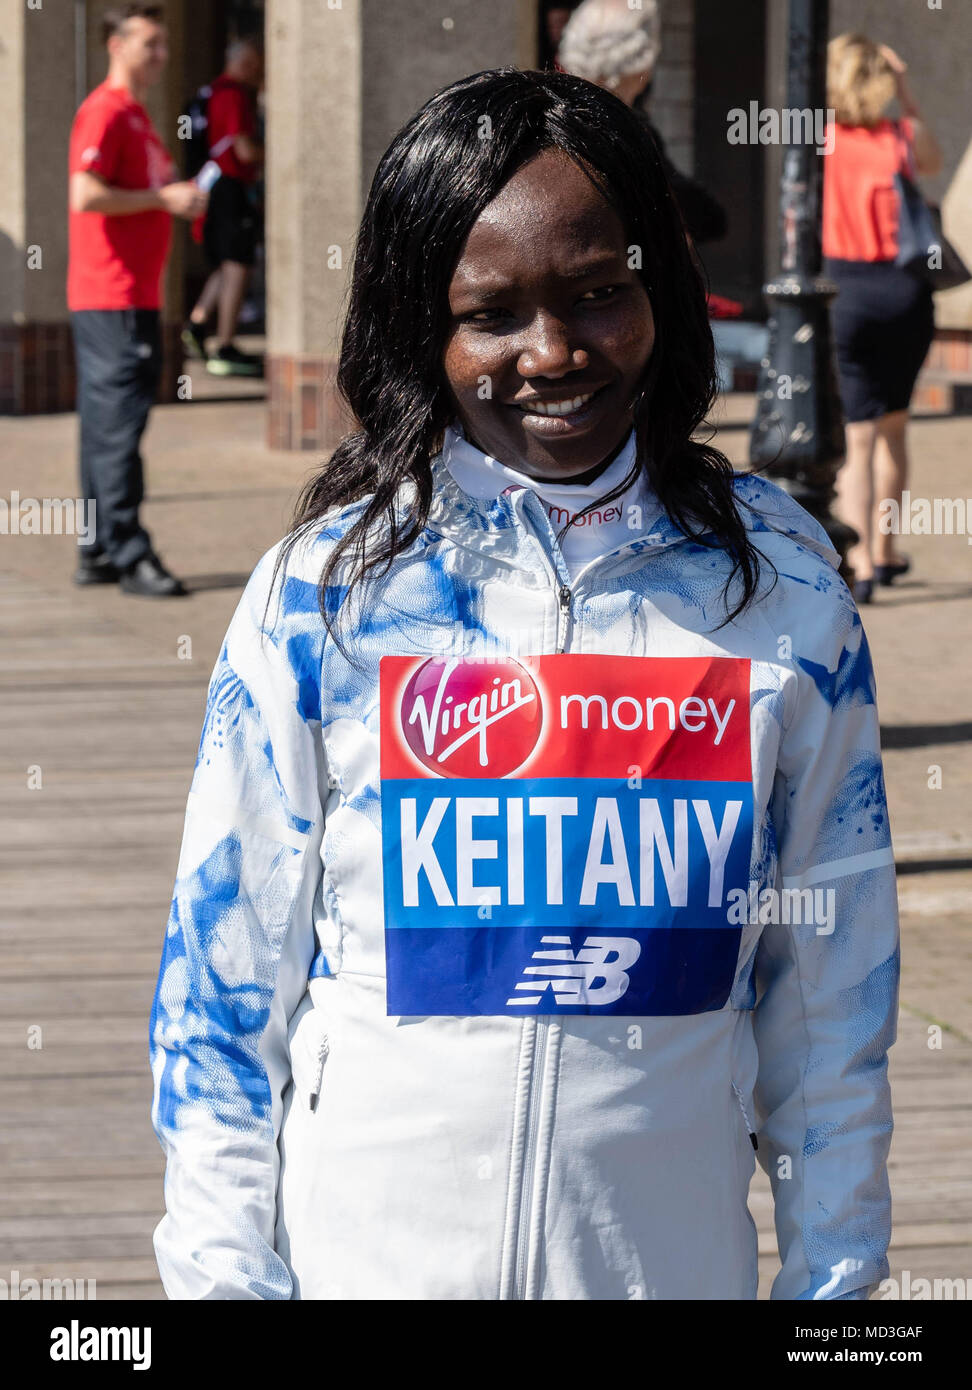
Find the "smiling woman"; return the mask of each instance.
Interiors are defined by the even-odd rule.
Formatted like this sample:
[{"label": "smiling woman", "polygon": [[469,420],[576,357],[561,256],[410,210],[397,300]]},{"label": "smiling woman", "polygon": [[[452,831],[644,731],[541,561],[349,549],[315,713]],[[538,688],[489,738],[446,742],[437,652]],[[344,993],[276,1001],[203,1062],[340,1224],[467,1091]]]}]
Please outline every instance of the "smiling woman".
[{"label": "smiling woman", "polygon": [[[168,1153],[166,1212],[155,1239],[169,1296],[222,1299],[754,1299],[758,1282],[756,1233],[746,1205],[755,1147],[774,1182],[782,1267],[772,1294],[785,1299],[862,1298],[888,1271],[886,1048],[893,1039],[898,953],[893,871],[868,650],[826,534],[792,499],[692,438],[712,398],[713,349],[701,280],[652,142],[634,113],[607,92],[565,75],[498,70],[466,79],[436,94],[393,141],[374,178],[358,241],[339,378],[358,423],[305,493],[293,532],[257,565],[226,638],[210,689],[153,1017],[156,1128]],[[762,913],[763,894],[780,888],[832,893],[825,937],[813,920]]]},{"label": "smiling woman", "polygon": [[606,467],[628,434],[655,336],[649,294],[632,260],[624,225],[585,173],[565,152],[548,148],[522,166],[476,220],[467,237],[449,287],[450,330],[443,360],[447,382],[470,441],[492,456],[513,461],[533,478],[583,478]]},{"label": "smiling woman", "polygon": [[[455,425],[483,453],[534,479],[591,483],[617,456],[634,428],[637,443],[619,481],[598,500],[620,498],[639,476],[650,483],[663,507],[686,534],[717,536],[741,581],[728,612],[739,611],[755,594],[760,564],[734,498],[731,466],[720,452],[692,438],[715,398],[714,355],[702,280],[653,140],[636,114],[612,94],[566,74],[500,70],[463,79],[434,96],[392,142],[376,173],[359,233],[338,380],[361,428],[344,441],[301,499],[294,538],[334,506],[368,498],[354,524],[337,545],[321,580],[321,607],[331,625],[324,593],[342,561],[354,556],[353,580],[385,564],[422,533],[432,498],[430,463]],[[406,480],[416,487],[407,523],[396,515],[394,500]]]}]

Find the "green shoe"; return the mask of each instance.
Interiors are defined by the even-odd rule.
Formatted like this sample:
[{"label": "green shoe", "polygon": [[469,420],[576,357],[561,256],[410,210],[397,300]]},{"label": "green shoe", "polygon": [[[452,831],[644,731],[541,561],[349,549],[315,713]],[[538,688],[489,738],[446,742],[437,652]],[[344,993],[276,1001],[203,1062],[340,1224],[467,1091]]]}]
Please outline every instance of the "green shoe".
[{"label": "green shoe", "polygon": [[240,376],[259,377],[263,375],[263,357],[244,353],[233,344],[227,344],[208,357],[206,368],[209,373],[215,376]]}]

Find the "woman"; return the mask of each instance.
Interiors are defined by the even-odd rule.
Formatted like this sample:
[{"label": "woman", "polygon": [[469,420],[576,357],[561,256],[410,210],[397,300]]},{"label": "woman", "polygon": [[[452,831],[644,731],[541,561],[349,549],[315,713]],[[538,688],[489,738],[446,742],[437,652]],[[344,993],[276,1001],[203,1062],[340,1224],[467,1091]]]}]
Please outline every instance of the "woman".
[{"label": "woman", "polygon": [[654,138],[688,233],[696,244],[725,237],[728,222],[722,205],[695,180],[681,173],[669,160],[660,134],[648,116],[647,106],[660,53],[660,19],[656,0],[645,0],[636,8],[629,7],[624,0],[584,0],[566,25],[558,52],[559,68],[605,88],[635,109]]},{"label": "woman", "polygon": [[[833,39],[828,48],[828,105],[835,113],[832,151],[824,162],[822,249],[826,271],[839,287],[833,310],[839,381],[846,423],[846,460],[836,480],[841,517],[857,530],[859,542],[848,551],[857,602],[871,602],[874,584],[888,585],[909,569],[909,561],[895,550],[891,534],[877,523],[883,499],[894,497],[899,505],[907,480],[906,428],[912,389],[933,337],[934,315],[931,288],[919,276],[895,263],[898,247],[898,197],[893,180],[898,173],[935,175],[943,168],[941,149],[920,113],[906,81],[906,66],[892,49],[856,34]],[[892,122],[882,113],[896,95],[904,117]]]},{"label": "woman", "polygon": [[703,294],[656,152],[637,117],[614,97],[567,75],[502,70],[467,78],[437,93],[395,139],[376,172],[357,245],[339,380],[359,423],[301,499],[295,531],[257,566],[229,630],[211,685],[153,1018],[154,1124],[168,1154],[166,1215],[155,1234],[160,1270],[172,1298],[499,1299],[755,1298],[758,1251],[746,1199],[757,1148],[773,1179],[783,1260],[776,1298],[861,1298],[887,1272],[889,1103],[885,1057],[895,1029],[898,927],[871,668],[859,620],[823,530],[782,492],[758,478],[735,477],[723,455],[692,437],[712,399],[713,353]]}]

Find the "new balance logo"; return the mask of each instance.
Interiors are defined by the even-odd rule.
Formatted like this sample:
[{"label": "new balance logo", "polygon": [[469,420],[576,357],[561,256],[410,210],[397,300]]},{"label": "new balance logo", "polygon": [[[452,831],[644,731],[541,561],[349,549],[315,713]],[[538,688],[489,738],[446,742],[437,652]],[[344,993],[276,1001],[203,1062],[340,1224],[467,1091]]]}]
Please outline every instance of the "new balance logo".
[{"label": "new balance logo", "polygon": [[515,985],[516,994],[507,1000],[507,1006],[534,1006],[541,1003],[548,991],[552,991],[554,997],[548,1001],[554,1005],[584,1005],[601,1006],[614,1003],[624,995],[630,982],[627,970],[640,958],[641,944],[633,938],[589,936],[575,954],[569,936],[544,936],[540,940],[544,946],[561,948],[534,951],[532,961],[545,963],[525,966],[522,980]]}]

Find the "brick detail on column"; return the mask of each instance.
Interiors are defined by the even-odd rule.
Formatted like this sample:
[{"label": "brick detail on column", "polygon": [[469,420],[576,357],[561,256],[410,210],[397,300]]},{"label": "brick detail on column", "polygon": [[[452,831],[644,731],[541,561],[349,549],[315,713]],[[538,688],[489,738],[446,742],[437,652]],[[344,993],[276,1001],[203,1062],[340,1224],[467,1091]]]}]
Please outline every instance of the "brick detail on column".
[{"label": "brick detail on column", "polygon": [[75,375],[70,326],[65,323],[39,323],[9,324],[0,325],[0,413],[17,415],[71,411],[75,404]]},{"label": "brick detail on column", "polygon": [[[76,407],[76,378],[71,323],[41,323],[11,324],[0,324],[0,415],[30,415],[73,411]],[[158,402],[177,401],[178,378],[183,369],[183,352],[180,340],[181,324],[162,323],[163,363]]]},{"label": "brick detail on column", "polygon": [[972,330],[960,328],[938,328],[936,332],[928,355],[924,364],[924,370],[944,371],[962,374],[972,374]]},{"label": "brick detail on column", "polygon": [[950,415],[967,415],[972,413],[972,330],[964,328],[938,328],[917,380],[910,407],[914,412]]},{"label": "brick detail on column", "polygon": [[266,374],[268,393],[267,444],[274,449],[331,452],[352,426],[347,409],[338,393],[336,381],[337,362],[335,358],[313,354],[276,355],[266,358]]}]

